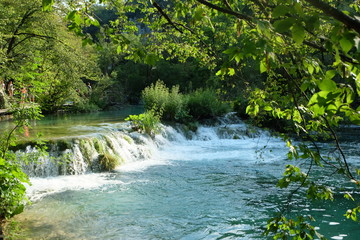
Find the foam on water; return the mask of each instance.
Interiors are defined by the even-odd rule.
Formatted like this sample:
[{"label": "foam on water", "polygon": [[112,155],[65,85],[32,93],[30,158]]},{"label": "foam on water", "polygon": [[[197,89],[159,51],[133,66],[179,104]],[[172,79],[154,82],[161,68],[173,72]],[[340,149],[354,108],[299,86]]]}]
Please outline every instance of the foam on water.
[{"label": "foam on water", "polygon": [[44,197],[48,195],[63,192],[70,190],[96,189],[109,184],[124,184],[123,182],[109,178],[109,174],[97,174],[75,175],[62,176],[43,178],[30,178],[31,185],[27,187],[27,194],[31,201],[38,201]]}]

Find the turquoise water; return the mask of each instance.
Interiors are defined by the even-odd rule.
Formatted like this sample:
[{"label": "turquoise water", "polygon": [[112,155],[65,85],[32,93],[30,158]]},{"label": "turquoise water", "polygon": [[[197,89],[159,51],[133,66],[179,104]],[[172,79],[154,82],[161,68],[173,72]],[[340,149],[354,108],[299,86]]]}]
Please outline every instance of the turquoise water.
[{"label": "turquoise water", "polygon": [[[287,163],[286,156],[287,151],[284,142],[264,132],[250,136],[246,135],[235,138],[219,134],[219,127],[200,127],[191,139],[186,139],[179,133],[173,132],[171,140],[155,139],[156,147],[144,144],[148,149],[150,157],[140,158],[131,162],[126,162],[113,172],[70,176],[59,176],[47,178],[32,178],[33,186],[29,188],[29,196],[35,201],[25,212],[15,218],[22,225],[23,235],[20,239],[176,239],[267,239],[262,234],[267,220],[280,210],[286,202],[287,196],[275,186]],[[313,214],[317,220],[314,224],[322,234],[331,239],[358,240],[360,235],[360,225],[342,217],[347,208],[357,206],[352,202],[344,200],[339,192],[333,202],[309,202],[300,195],[296,195],[292,202],[294,210],[303,214]],[[348,149],[348,154],[352,165],[360,166],[360,162],[357,142],[351,142]],[[220,129],[247,129],[246,124],[226,124]],[[340,179],[334,182],[335,191],[345,191],[339,186],[346,185],[346,181]],[[323,181],[329,181],[324,175]]]}]

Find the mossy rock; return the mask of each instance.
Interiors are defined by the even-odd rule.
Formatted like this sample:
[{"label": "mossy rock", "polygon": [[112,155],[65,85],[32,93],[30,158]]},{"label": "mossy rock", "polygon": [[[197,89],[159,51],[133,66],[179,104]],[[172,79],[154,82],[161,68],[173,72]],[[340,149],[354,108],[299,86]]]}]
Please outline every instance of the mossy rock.
[{"label": "mossy rock", "polygon": [[56,143],[57,146],[59,151],[64,151],[68,149],[71,149],[73,144],[71,141],[68,140],[64,140],[60,139],[62,140],[57,140]]},{"label": "mossy rock", "polygon": [[134,144],[132,143],[134,142],[132,138],[126,135],[124,135],[123,138],[125,140],[130,144]]},{"label": "mossy rock", "polygon": [[99,160],[100,170],[103,171],[113,171],[120,163],[117,157],[111,154],[107,153],[103,154],[100,154],[99,156]]}]

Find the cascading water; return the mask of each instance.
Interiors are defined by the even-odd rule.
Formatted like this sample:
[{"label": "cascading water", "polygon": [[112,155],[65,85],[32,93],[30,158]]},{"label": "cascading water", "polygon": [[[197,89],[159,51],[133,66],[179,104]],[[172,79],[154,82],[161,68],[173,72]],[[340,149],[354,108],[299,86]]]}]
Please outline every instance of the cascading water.
[{"label": "cascading water", "polygon": [[[281,198],[281,191],[275,187],[277,180],[281,175],[286,161],[287,150],[283,141],[263,131],[250,127],[238,120],[227,117],[214,126],[200,126],[196,133],[186,135],[172,127],[163,126],[162,133],[153,138],[129,130],[126,124],[112,128],[108,125],[109,131],[73,139],[62,139],[50,148],[48,157],[41,156],[37,161],[45,163],[26,166],[33,185],[28,188],[29,197],[35,202],[16,218],[24,230],[19,239],[216,239],[265,239],[261,234],[267,221],[286,200]],[[296,204],[300,208],[296,211],[309,211],[321,220],[316,224],[321,232],[334,239],[355,240],[360,233],[357,223],[345,220],[342,215],[349,205],[336,198],[336,204],[328,203],[309,203],[299,195]],[[105,153],[117,157],[122,164],[114,171],[100,173],[99,157]],[[27,151],[33,153],[35,159],[36,151],[28,146]],[[359,162],[359,156],[352,156],[352,162]]]},{"label": "cascading water", "polygon": [[[158,144],[164,144],[165,138],[158,135],[156,139],[152,139],[148,136],[132,132],[125,123],[123,129],[100,134],[72,139],[62,139],[49,144],[49,150],[47,155],[41,154],[35,147],[27,146],[25,151],[18,151],[17,154],[21,159],[27,156],[30,160],[23,167],[24,171],[31,177],[46,177],[62,175],[76,175],[94,172],[100,172],[102,167],[99,158],[104,154],[108,154],[112,156],[121,164],[125,162],[129,163],[151,158]],[[165,127],[162,134],[170,134],[165,132]]]}]

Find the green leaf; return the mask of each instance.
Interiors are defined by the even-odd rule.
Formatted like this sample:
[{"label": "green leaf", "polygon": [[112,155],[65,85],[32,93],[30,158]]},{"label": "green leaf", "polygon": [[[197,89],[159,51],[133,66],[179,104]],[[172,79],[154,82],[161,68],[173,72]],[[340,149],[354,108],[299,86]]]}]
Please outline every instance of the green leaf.
[{"label": "green leaf", "polygon": [[316,105],[323,105],[323,103],[327,97],[327,95],[330,93],[327,91],[322,91],[315,93],[310,99],[308,103],[309,106]]},{"label": "green leaf", "polygon": [[350,116],[349,118],[350,120],[353,124],[360,125],[360,114],[356,113],[355,113],[351,115]]},{"label": "green leaf", "polygon": [[290,17],[285,19],[275,21],[274,23],[274,27],[277,32],[282,33],[283,33],[287,31],[292,27],[295,22],[295,18]]},{"label": "green leaf", "polygon": [[52,5],[54,4],[54,0],[42,0],[42,10],[45,11],[51,11],[52,9]]},{"label": "green leaf", "polygon": [[345,53],[349,52],[351,49],[353,45],[351,41],[348,38],[344,37],[342,38],[341,38],[339,42],[342,49]]},{"label": "green leaf", "polygon": [[328,79],[332,79],[336,74],[336,71],[334,70],[330,70],[328,71],[327,71],[325,76],[327,80]]},{"label": "green leaf", "polygon": [[321,91],[333,91],[337,89],[336,83],[332,80],[327,78],[323,80],[318,83],[318,87],[319,87]]},{"label": "green leaf", "polygon": [[223,53],[231,55],[235,53],[240,49],[236,47],[232,47],[230,48],[229,48],[224,51],[223,52]]},{"label": "green leaf", "polygon": [[237,63],[239,63],[243,57],[244,56],[240,53],[236,53],[238,54],[235,54],[233,58],[234,58]]},{"label": "green leaf", "polygon": [[228,68],[228,73],[231,77],[232,76],[235,74],[235,70],[232,68]]},{"label": "green leaf", "polygon": [[300,87],[300,88],[302,91],[306,91],[311,85],[311,83],[307,81],[304,81]]},{"label": "green leaf", "polygon": [[305,31],[302,25],[300,24],[295,24],[294,26],[293,24],[292,31],[292,37],[296,44],[300,44],[304,41],[305,37]]},{"label": "green leaf", "polygon": [[305,24],[307,29],[310,31],[318,30],[320,28],[320,24],[319,17],[316,13],[315,15],[309,16],[305,19]]},{"label": "green leaf", "polygon": [[270,106],[268,105],[264,107],[264,110],[267,111],[271,111],[274,109]]},{"label": "green leaf", "polygon": [[286,14],[291,13],[291,9],[292,10],[290,7],[282,5],[280,5],[274,8],[272,16],[275,18],[277,18],[281,16],[285,16]]},{"label": "green leaf", "polygon": [[308,64],[307,68],[309,73],[312,74],[313,74],[315,68],[314,68],[312,64]]},{"label": "green leaf", "polygon": [[224,68],[222,68],[216,72],[216,76],[222,76],[226,74],[226,68],[222,67]]},{"label": "green leaf", "polygon": [[154,54],[150,54],[146,55],[144,62],[149,65],[154,66],[158,60],[158,57]]},{"label": "green leaf", "polygon": [[204,16],[204,9],[202,8],[197,8],[195,11],[193,19],[195,20],[193,21],[198,21],[202,20],[202,19]]},{"label": "green leaf", "polygon": [[302,6],[303,5],[298,2],[297,2],[292,6],[294,7],[290,9],[293,10],[298,14],[303,17],[304,15],[304,11],[302,10],[304,10]]},{"label": "green leaf", "polygon": [[263,73],[267,71],[267,68],[266,59],[263,59],[260,63],[260,73]]},{"label": "green leaf", "polygon": [[75,18],[75,14],[78,12],[75,10],[71,11],[71,12],[67,14],[66,19],[69,20],[73,20]]},{"label": "green leaf", "polygon": [[120,44],[117,48],[117,54],[120,54],[121,53],[123,49],[121,45]]}]

